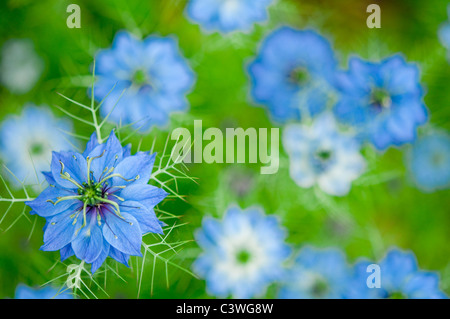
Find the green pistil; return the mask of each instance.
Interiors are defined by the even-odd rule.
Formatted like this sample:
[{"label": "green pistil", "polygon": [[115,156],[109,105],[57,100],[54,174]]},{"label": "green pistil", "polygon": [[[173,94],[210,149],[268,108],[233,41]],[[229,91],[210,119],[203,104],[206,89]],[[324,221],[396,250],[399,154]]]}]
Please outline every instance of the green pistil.
[{"label": "green pistil", "polygon": [[89,206],[94,206],[102,202],[97,199],[103,197],[102,187],[98,184],[94,185],[90,185],[86,183],[83,183],[84,188],[79,188],[77,193],[81,196],[81,200]]},{"label": "green pistil", "polygon": [[311,290],[312,294],[317,297],[321,297],[325,295],[326,294],[328,290],[328,286],[326,282],[325,281],[320,279],[315,282]]},{"label": "green pistil", "polygon": [[42,154],[44,150],[44,146],[43,145],[39,143],[34,143],[36,144],[31,145],[30,151],[32,155],[38,155]]},{"label": "green pistil", "polygon": [[331,152],[326,150],[321,150],[316,153],[317,158],[318,158],[323,161],[327,161],[331,156]]},{"label": "green pistil", "polygon": [[391,299],[406,299],[405,295],[403,293],[399,292],[394,292],[390,294],[388,298]]},{"label": "green pistil", "polygon": [[300,67],[298,67],[291,71],[289,75],[289,80],[294,83],[303,85],[307,83],[309,80],[309,74],[306,68]]},{"label": "green pistil", "polygon": [[382,108],[388,108],[391,106],[392,102],[391,98],[389,94],[386,90],[378,88],[374,88],[371,94],[371,104],[377,107]]},{"label": "green pistil", "polygon": [[148,83],[148,81],[146,73],[142,70],[137,70],[134,74],[132,79],[133,83],[139,86],[143,85],[147,83]]},{"label": "green pistil", "polygon": [[246,264],[251,258],[251,254],[246,250],[242,250],[238,252],[236,256],[236,260],[241,264]]}]

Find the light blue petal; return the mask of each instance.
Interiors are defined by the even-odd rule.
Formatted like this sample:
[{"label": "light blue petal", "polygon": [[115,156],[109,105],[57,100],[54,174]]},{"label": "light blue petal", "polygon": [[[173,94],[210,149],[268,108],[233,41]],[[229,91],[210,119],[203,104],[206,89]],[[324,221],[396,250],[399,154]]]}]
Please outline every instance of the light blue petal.
[{"label": "light blue petal", "polygon": [[121,213],[123,219],[112,213],[107,213],[104,217],[103,236],[108,241],[111,246],[128,255],[141,256],[142,232],[139,226],[139,224],[133,216],[127,213]]}]

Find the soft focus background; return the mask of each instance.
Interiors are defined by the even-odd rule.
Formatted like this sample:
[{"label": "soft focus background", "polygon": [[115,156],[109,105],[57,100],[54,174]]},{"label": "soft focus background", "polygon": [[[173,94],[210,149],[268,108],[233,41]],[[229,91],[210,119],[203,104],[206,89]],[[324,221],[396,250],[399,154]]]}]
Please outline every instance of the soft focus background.
[{"label": "soft focus background", "polygon": [[[111,1],[55,1],[7,0],[0,3],[0,46],[9,39],[32,39],[36,53],[44,60],[44,71],[32,89],[22,95],[0,86],[0,120],[11,114],[19,114],[26,103],[57,105],[78,112],[69,102],[59,96],[58,92],[83,103],[89,103],[87,91],[91,81],[91,64],[98,49],[110,47],[117,30],[127,30],[143,38],[150,34],[175,35],[181,51],[196,74],[196,85],[188,97],[190,108],[187,113],[172,115],[170,127],[164,130],[156,128],[142,138],[134,134],[129,140],[134,148],[141,142],[141,149],[149,150],[156,137],[155,151],[161,152],[168,134],[175,127],[192,128],[194,119],[203,119],[203,127],[256,127],[273,127],[264,108],[254,106],[248,99],[248,77],[244,67],[256,53],[263,36],[276,27],[284,24],[299,28],[314,28],[330,40],[343,68],[349,56],[355,55],[374,60],[400,52],[410,61],[417,62],[421,69],[422,83],[425,88],[425,102],[430,112],[430,125],[450,131],[450,66],[447,62],[445,48],[438,42],[437,29],[447,18],[447,0],[378,1],[382,4],[382,29],[369,29],[366,25],[366,6],[373,1],[307,0],[280,0],[269,8],[269,22],[256,25],[252,32],[227,35],[202,33],[200,28],[186,19],[184,12],[186,0]],[[229,204],[236,203],[243,208],[256,204],[261,205],[267,214],[278,214],[288,232],[288,242],[296,250],[306,243],[321,247],[335,246],[345,251],[350,262],[361,256],[379,260],[390,246],[396,246],[414,251],[421,268],[440,272],[441,288],[450,294],[450,192],[446,190],[424,193],[415,187],[403,162],[409,146],[378,153],[368,146],[362,150],[370,169],[354,183],[349,195],[339,198],[298,187],[289,176],[288,158],[280,142],[280,169],[276,175],[259,175],[260,164],[203,164],[189,165],[189,175],[196,178],[197,184],[187,180],[180,182],[178,192],[185,197],[186,202],[175,198],[164,201],[160,208],[181,217],[177,223],[189,223],[174,230],[172,240],[192,240],[204,214],[220,218]],[[0,298],[12,298],[18,283],[36,286],[63,275],[68,264],[57,263],[59,252],[41,252],[43,219],[28,215],[21,204],[16,204],[0,224]],[[136,298],[139,277],[143,269],[140,298],[206,298],[205,283],[186,272],[170,265],[166,268],[163,262],[157,262],[154,274],[151,255],[142,269],[140,260],[132,257],[130,270],[109,260],[121,278],[111,272],[106,279],[101,273],[97,279],[101,287],[91,283],[89,287],[98,297],[106,297],[102,288],[113,298]],[[187,270],[200,251],[195,242],[185,244],[173,261]],[[71,2],[81,6],[81,29],[68,29],[66,8]],[[92,133],[85,124],[74,122],[76,134],[87,136]],[[10,204],[0,203],[0,220]],[[6,188],[0,184],[0,196],[9,197]],[[56,116],[65,117],[59,109],[51,108]],[[54,282],[59,286],[65,281],[61,279]],[[269,288],[268,297],[274,296]],[[22,191],[15,191],[19,198]]]}]

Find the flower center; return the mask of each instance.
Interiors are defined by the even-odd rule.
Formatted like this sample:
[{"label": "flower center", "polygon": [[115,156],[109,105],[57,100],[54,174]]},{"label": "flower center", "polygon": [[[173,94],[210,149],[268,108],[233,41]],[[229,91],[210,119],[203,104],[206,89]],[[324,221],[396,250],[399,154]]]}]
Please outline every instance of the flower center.
[{"label": "flower center", "polygon": [[148,78],[146,72],[142,70],[137,70],[134,74],[132,80],[133,78],[133,83],[139,86],[141,86],[148,83]]},{"label": "flower center", "polygon": [[444,162],[445,158],[444,158],[443,154],[439,153],[436,153],[432,155],[432,163],[436,166],[441,166]]},{"label": "flower center", "polygon": [[314,296],[319,298],[325,296],[328,290],[328,285],[326,281],[322,279],[317,279],[314,283],[311,288],[311,294]]},{"label": "flower center", "polygon": [[30,148],[30,151],[32,155],[40,155],[42,154],[44,150],[44,146],[40,143],[33,143]]},{"label": "flower center", "polygon": [[302,67],[297,67],[290,72],[288,77],[290,82],[297,84],[303,85],[307,83],[309,81],[310,77],[308,72],[306,68]]},{"label": "flower center", "polygon": [[390,294],[389,293],[388,299],[407,299],[405,295],[401,292],[398,291],[394,292]]},{"label": "flower center", "polygon": [[96,185],[92,184],[90,185],[87,183],[83,183],[83,187],[78,189],[78,194],[81,196],[81,200],[89,206],[94,206],[102,202],[102,199],[106,198],[106,196],[103,192],[103,189],[101,185],[96,184]]},{"label": "flower center", "polygon": [[331,155],[332,155],[331,151],[327,150],[320,150],[316,152],[315,156],[320,160],[324,162],[330,159]]},{"label": "flower center", "polygon": [[386,90],[378,88],[374,88],[372,91],[371,95],[370,104],[374,106],[379,109],[384,109],[388,108],[392,105],[392,101],[390,95]]},{"label": "flower center", "polygon": [[239,251],[236,256],[236,259],[239,264],[245,264],[249,262],[251,258],[251,256],[250,252],[244,249],[243,249]]}]

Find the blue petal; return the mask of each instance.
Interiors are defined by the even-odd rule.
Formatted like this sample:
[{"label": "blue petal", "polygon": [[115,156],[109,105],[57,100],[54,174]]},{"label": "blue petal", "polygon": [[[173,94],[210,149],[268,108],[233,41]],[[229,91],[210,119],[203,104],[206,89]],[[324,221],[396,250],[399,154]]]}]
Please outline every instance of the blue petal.
[{"label": "blue petal", "polygon": [[81,229],[78,233],[76,237],[72,242],[72,247],[76,255],[79,259],[83,260],[87,263],[91,263],[97,259],[100,255],[102,251],[103,238],[101,228],[97,224],[96,213],[89,213],[87,217],[87,225]]},{"label": "blue petal", "polygon": [[122,252],[118,250],[111,246],[110,248],[109,255],[110,257],[123,264],[129,267],[128,263],[129,257],[129,255]]},{"label": "blue petal", "polygon": [[110,244],[105,240],[103,240],[103,244],[101,253],[98,257],[93,263],[92,261],[91,270],[92,274],[94,274],[107,258],[110,252]]},{"label": "blue petal", "polygon": [[78,187],[73,183],[65,179],[61,178],[61,171],[63,167],[63,173],[68,173],[72,179],[76,181],[80,185],[87,181],[87,163],[85,158],[81,154],[74,152],[53,152],[51,167],[52,174],[54,179],[56,183],[64,188],[73,189],[78,189]]},{"label": "blue petal", "polygon": [[123,158],[130,156],[131,156],[131,149],[132,145],[130,144],[129,144],[123,147]]},{"label": "blue petal", "polygon": [[383,288],[390,292],[402,291],[403,287],[406,282],[408,277],[412,274],[417,271],[418,268],[416,258],[412,252],[408,252],[402,251],[398,249],[391,249],[386,255],[380,263],[380,266],[382,275],[381,279]]},{"label": "blue petal", "polygon": [[75,234],[76,230],[80,228],[82,223],[82,218],[78,218],[76,223],[74,225],[74,218],[71,218],[72,212],[64,212],[66,213],[59,214],[48,220],[47,226],[44,233],[44,244],[41,248],[41,250],[48,251],[53,251],[58,250],[64,247],[68,244],[75,238]]},{"label": "blue petal", "polygon": [[83,156],[88,156],[88,155],[93,149],[99,145],[97,137],[97,133],[95,132],[91,135],[90,139],[86,145],[86,148],[84,152],[83,151]]},{"label": "blue petal", "polygon": [[120,212],[126,212],[132,215],[138,222],[143,235],[150,232],[153,233],[163,234],[163,231],[159,222],[159,221],[154,212],[152,208],[148,208],[140,202],[132,201],[125,201],[120,204]]},{"label": "blue petal", "polygon": [[72,246],[73,245],[69,244],[62,248],[61,247],[60,253],[61,257],[61,261],[63,261],[72,256],[75,254],[72,248]]},{"label": "blue petal", "polygon": [[55,186],[56,184],[56,182],[51,172],[41,172],[44,176],[48,184],[51,185]]},{"label": "blue petal", "polygon": [[152,208],[162,201],[168,194],[167,192],[160,188],[151,185],[145,184],[139,184],[133,183],[125,188],[120,192],[119,196],[127,200],[135,201],[143,203],[148,209]]},{"label": "blue petal", "polygon": [[137,184],[147,184],[150,178],[156,155],[156,153],[150,155],[144,152],[138,152],[137,154],[128,157],[124,159],[119,163],[114,171],[114,174],[119,174],[124,178],[114,177],[113,180],[113,185],[120,186],[130,184],[130,182],[123,179],[132,180]]},{"label": "blue petal", "polygon": [[408,298],[421,299],[439,299],[446,298],[445,294],[439,289],[439,278],[438,274],[430,272],[420,271],[410,277],[404,288],[403,292]]},{"label": "blue petal", "polygon": [[123,150],[119,140],[118,140],[113,131],[112,131],[106,143],[101,144],[94,148],[88,155],[90,158],[94,158],[91,163],[90,171],[93,172],[96,181],[99,181],[101,175],[105,176],[104,170],[107,168],[109,169],[116,166],[122,159]]},{"label": "blue petal", "polygon": [[58,197],[73,196],[77,195],[75,193],[69,190],[64,189],[57,187],[49,186],[34,200],[26,203],[37,214],[42,217],[48,217],[56,215],[70,209],[70,210],[74,211],[81,205],[80,201],[76,199],[68,200],[64,200],[60,202],[55,205],[52,203],[56,202]]},{"label": "blue petal", "polygon": [[133,216],[127,213],[120,213],[125,220],[112,213],[108,213],[104,215],[104,222],[103,231],[104,238],[108,241],[110,245],[124,253],[137,256],[142,256],[140,249],[142,242],[142,233],[139,224]]}]

